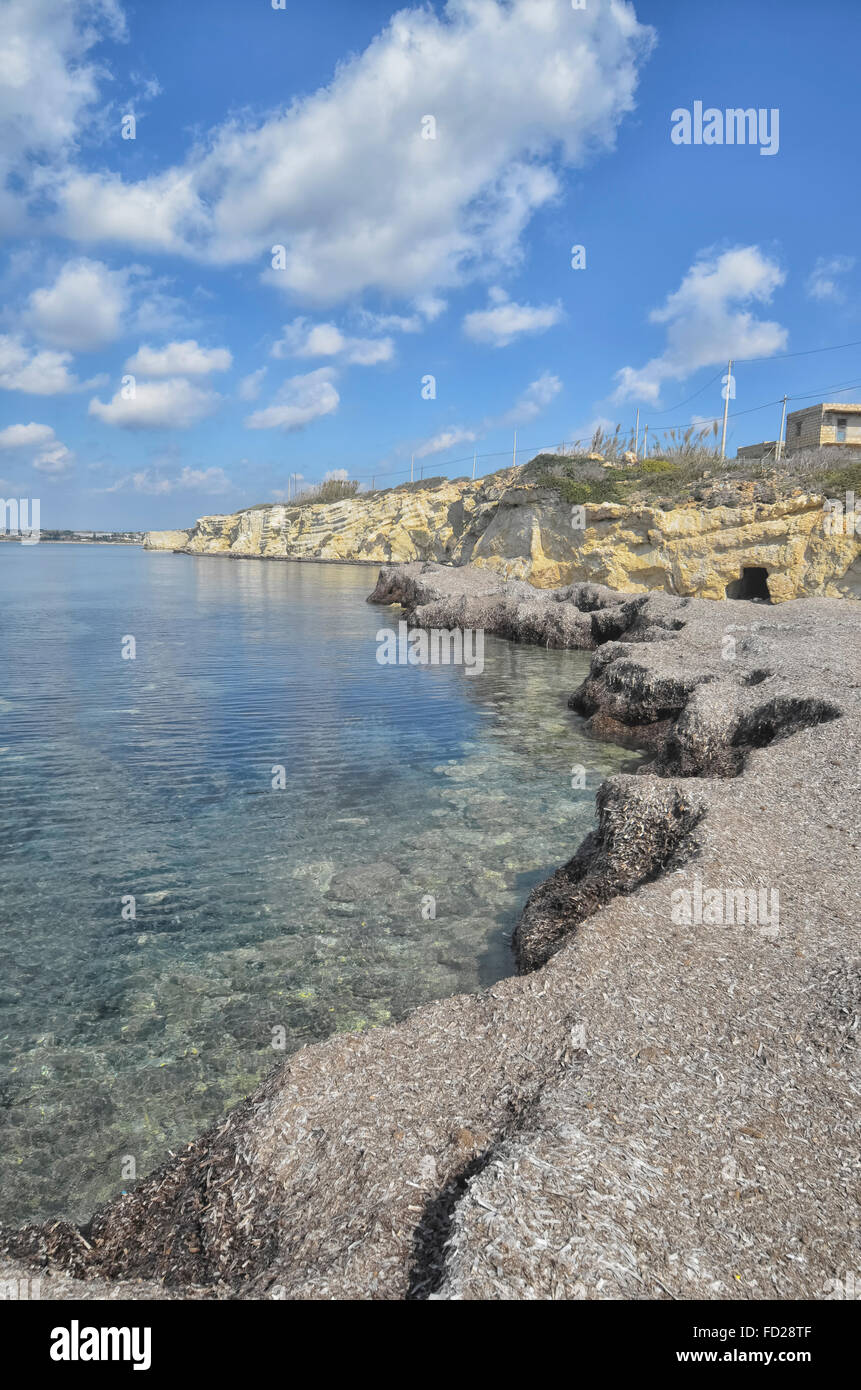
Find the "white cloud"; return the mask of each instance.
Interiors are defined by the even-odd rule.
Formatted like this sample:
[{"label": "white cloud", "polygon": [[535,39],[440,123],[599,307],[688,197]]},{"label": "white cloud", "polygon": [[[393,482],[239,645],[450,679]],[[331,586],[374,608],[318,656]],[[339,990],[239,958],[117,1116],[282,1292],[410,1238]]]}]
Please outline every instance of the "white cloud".
[{"label": "white cloud", "polygon": [[489,296],[492,307],[467,314],[463,322],[464,333],[475,341],[489,343],[497,347],[504,347],[521,335],[542,332],[559,323],[563,317],[561,305],[530,306],[518,304],[510,300],[505,292],[498,288],[492,288]]},{"label": "white cloud", "polygon": [[421,295],[414,301],[415,311],[408,315],[388,313],[373,313],[366,310],[360,310],[358,316],[363,326],[377,333],[399,332],[406,333],[416,333],[422,331],[428,323],[435,321],[447,309],[447,303],[444,299],[431,295]]},{"label": "white cloud", "polygon": [[126,370],[150,378],[189,377],[202,377],[214,372],[226,371],[231,367],[233,358],[229,350],[225,348],[204,349],[195,340],[175,341],[157,349],[143,344],[136,354],[126,362]]},{"label": "white cloud", "polygon": [[753,301],[767,303],[786,277],[783,271],[754,245],[717,253],[703,253],[686,274],[678,290],[669,295],[664,305],[650,314],[650,322],[666,325],[666,346],[663,353],[640,368],[624,367],[616,374],[619,384],[613,396],[616,401],[633,400],[657,402],[664,380],[683,380],[700,368],[735,358],[769,356],[785,348],[788,331],[775,322],[757,319],[747,306]]},{"label": "white cloud", "polygon": [[429,322],[433,322],[447,309],[447,302],[442,298],[429,293],[416,297],[416,307],[419,313]]},{"label": "white cloud", "polygon": [[234,485],[222,468],[214,467],[203,470],[184,467],[179,475],[173,478],[163,476],[153,469],[145,469],[123,477],[111,486],[100,491],[111,493],[130,491],[152,495],[165,495],[180,491],[196,491],[212,495],[218,495],[232,490]]},{"label": "white cloud", "polygon": [[188,428],[213,413],[222,398],[217,393],[204,390],[181,377],[161,381],[137,381],[132,398],[125,398],[122,387],[115,393],[111,401],[106,403],[97,398],[90,400],[88,413],[108,424],[131,430],[158,428]]},{"label": "white cloud", "polygon": [[342,468],[338,469],[327,470],[324,476],[324,481],[348,481],[350,475],[347,469]]},{"label": "white cloud", "polygon": [[117,0],[5,0],[0,10],[0,146],[8,157],[16,158],[28,152],[53,152],[73,144],[92,104],[98,98],[98,81],[103,72],[87,55],[106,33],[116,38],[123,37],[124,23]]},{"label": "white cloud", "polygon": [[811,298],[822,301],[841,302],[845,297],[842,287],[837,282],[837,277],[848,273],[855,266],[855,257],[842,255],[827,258],[823,257],[818,258],[806,284],[807,293]]},{"label": "white cloud", "polygon": [[563,389],[561,379],[546,371],[527,386],[510,409],[503,414],[495,417],[488,417],[475,429],[463,426],[454,426],[441,431],[415,449],[415,457],[421,458],[440,453],[459,445],[473,443],[492,429],[516,426],[527,423],[541,414]]},{"label": "white cloud", "polygon": [[56,438],[53,428],[47,425],[31,422],[27,424],[20,424],[9,426],[0,431],[0,449],[11,450],[35,449],[36,452],[32,460],[33,467],[40,472],[51,475],[58,475],[70,471],[74,458],[73,453],[60,441]]},{"label": "white cloud", "polygon": [[528,422],[540,415],[563,389],[561,380],[554,374],[545,372],[525,389],[512,408],[490,423],[497,426],[506,425],[513,426]]},{"label": "white cloud", "polygon": [[477,436],[474,431],[463,427],[452,427],[437,434],[416,449],[414,454],[418,458],[423,458],[443,452],[459,444],[475,442]]},{"label": "white cloud", "polygon": [[249,401],[255,400],[259,397],[263,381],[268,369],[264,366],[242,378],[239,384],[238,392],[240,400]]},{"label": "white cloud", "polygon": [[95,350],[115,340],[122,332],[122,321],[129,299],[126,271],[112,271],[102,262],[82,258],[65,263],[52,285],[36,290],[31,294],[23,320],[35,337],[57,348],[79,351]]},{"label": "white cloud", "polygon": [[340,397],[334,383],[334,371],[330,368],[322,368],[308,374],[291,377],[283,384],[271,406],[250,415],[245,422],[247,427],[253,429],[279,428],[287,432],[300,429],[316,419],[334,412],[339,405]]},{"label": "white cloud", "polygon": [[54,429],[50,426],[32,422],[28,424],[11,425],[0,431],[0,448],[4,449],[39,446],[54,440]]},{"label": "white cloud", "polygon": [[36,470],[49,475],[60,475],[70,471],[74,458],[73,453],[61,442],[57,441],[41,450],[33,461],[33,466]]},{"label": "white cloud", "polygon": [[288,356],[319,357],[338,357],[348,363],[368,366],[390,361],[395,353],[392,338],[375,339],[346,337],[337,326],[331,323],[310,324],[306,318],[298,318],[283,327],[283,337],[273,345],[272,355],[277,358]]},{"label": "white cloud", "polygon": [[68,366],[72,359],[70,353],[51,350],[34,351],[26,347],[18,337],[0,334],[0,389],[15,390],[34,395],[51,395],[62,394],[81,389],[83,384],[69,371]]},{"label": "white cloud", "polygon": [[[633,108],[638,69],[651,45],[652,31],[638,23],[632,7],[616,0],[575,13],[565,0],[450,0],[440,16],[429,6],[400,10],[363,53],[341,63],[331,84],[260,123],[232,118],[194,149],[184,164],[133,184],[114,175],[73,173],[59,187],[58,228],[73,237],[152,247],[223,264],[258,261],[268,266],[273,245],[286,246],[286,269],[266,271],[267,281],[311,302],[334,303],[371,288],[412,298],[484,273],[488,263],[517,261],[522,234],[534,213],[560,191],[554,164],[576,165],[613,144],[622,117]],[[430,112],[437,120],[436,139],[422,139],[422,118]]]},{"label": "white cloud", "polygon": [[77,171],[69,171],[56,194],[63,208],[57,229],[72,239],[111,242],[153,251],[191,251],[191,241],[186,245],[176,229],[183,225],[187,235],[202,234],[206,227],[205,211],[194,188],[192,171],[170,170],[138,184],[125,183],[117,174],[87,174]]}]

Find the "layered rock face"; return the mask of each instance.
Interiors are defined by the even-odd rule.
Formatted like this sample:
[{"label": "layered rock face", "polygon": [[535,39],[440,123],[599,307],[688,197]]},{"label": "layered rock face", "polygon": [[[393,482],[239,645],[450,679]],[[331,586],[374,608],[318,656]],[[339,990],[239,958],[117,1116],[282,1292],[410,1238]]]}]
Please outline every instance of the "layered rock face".
[{"label": "layered rock face", "polygon": [[194,554],[380,562],[427,560],[459,565],[469,563],[543,589],[587,581],[630,593],[660,590],[682,596],[722,599],[744,580],[744,570],[759,570],[772,602],[811,596],[858,598],[861,594],[861,539],[852,529],[829,535],[822,497],[801,493],[759,502],[752,487],[736,489],[727,500],[687,501],[677,506],[602,504],[571,508],[551,489],[519,484],[514,469],[480,480],[446,481],[298,508],[279,503],[232,515],[203,517],[190,532],[150,532],[145,539],[146,549],[182,549]]},{"label": "layered rock face", "polygon": [[146,532],[144,539],[144,548],[148,550],[175,551],[183,549],[187,544],[191,533],[187,530],[166,530],[168,531]]},{"label": "layered rock face", "polygon": [[[230,515],[202,517],[179,548],[194,554],[218,554],[245,557],[313,559],[378,562],[424,559],[464,564],[492,519],[514,475],[514,469],[482,480],[443,480],[429,486],[413,485],[330,503],[312,504],[300,507],[279,503]],[[166,548],[162,539],[167,533],[151,532],[144,541],[147,548]]]}]

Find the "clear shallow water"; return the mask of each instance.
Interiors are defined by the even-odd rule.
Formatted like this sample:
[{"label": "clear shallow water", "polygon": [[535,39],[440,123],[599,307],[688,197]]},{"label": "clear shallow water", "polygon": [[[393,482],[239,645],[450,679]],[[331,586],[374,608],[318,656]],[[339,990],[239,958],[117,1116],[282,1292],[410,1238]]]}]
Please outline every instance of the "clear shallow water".
[{"label": "clear shallow water", "polygon": [[[586,655],[516,646],[488,637],[482,676],[451,668],[382,667],[376,663],[377,628],[396,627],[400,611],[366,604],[377,573],[368,567],[243,562],[42,543],[0,547],[0,1219],[15,1222],[61,1214],[81,1217],[124,1186],[123,1162],[132,1155],[139,1177],[246,1094],[277,1060],[272,1029],[283,1028],[287,1051],[336,1031],[383,1025],[429,999],[482,987],[511,972],[510,936],[529,889],[571,854],[593,822],[594,790],[605,775],[631,763],[632,753],[590,740],[564,702],[588,668]],[[574,763],[587,768],[586,790],[570,790]],[[122,638],[136,637],[136,660],[122,660]],[[123,896],[136,898],[136,920],[122,918]],[[275,764],[286,768],[286,789],[271,787]]]}]

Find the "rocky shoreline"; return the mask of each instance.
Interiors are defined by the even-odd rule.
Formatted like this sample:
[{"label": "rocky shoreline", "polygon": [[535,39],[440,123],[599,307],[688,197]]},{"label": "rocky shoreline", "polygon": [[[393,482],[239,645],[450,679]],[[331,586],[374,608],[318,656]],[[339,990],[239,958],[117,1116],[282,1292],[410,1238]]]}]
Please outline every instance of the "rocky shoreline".
[{"label": "rocky shoreline", "polygon": [[617,592],[589,583],[542,591],[479,568],[415,563],[383,567],[371,601],[401,604],[415,625],[480,628],[517,640],[593,650],[590,676],[570,700],[597,736],[625,737],[650,751],[652,761],[635,776],[612,776],[598,792],[599,829],[528,899],[515,936],[519,973],[479,995],[442,999],[389,1028],[335,1037],[294,1054],[227,1118],[79,1230],[61,1221],[2,1235],[1,1278],[40,1267],[43,1297],[344,1298],[825,1298],[860,1260],[861,1180],[857,1144],[858,1019],[861,1008],[859,908],[861,609],[851,600],[805,598],[776,606]]}]

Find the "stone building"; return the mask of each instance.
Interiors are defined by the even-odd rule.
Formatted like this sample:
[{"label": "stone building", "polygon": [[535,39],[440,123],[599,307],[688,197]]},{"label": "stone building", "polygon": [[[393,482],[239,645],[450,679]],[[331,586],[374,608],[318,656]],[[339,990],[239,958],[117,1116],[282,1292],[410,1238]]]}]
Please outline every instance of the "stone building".
[{"label": "stone building", "polygon": [[788,414],[786,425],[786,453],[790,454],[801,449],[825,446],[852,446],[861,449],[861,404],[833,403],[821,403]]},{"label": "stone building", "polygon": [[777,441],[770,440],[737,448],[736,458],[751,461],[775,459],[777,448]]}]

